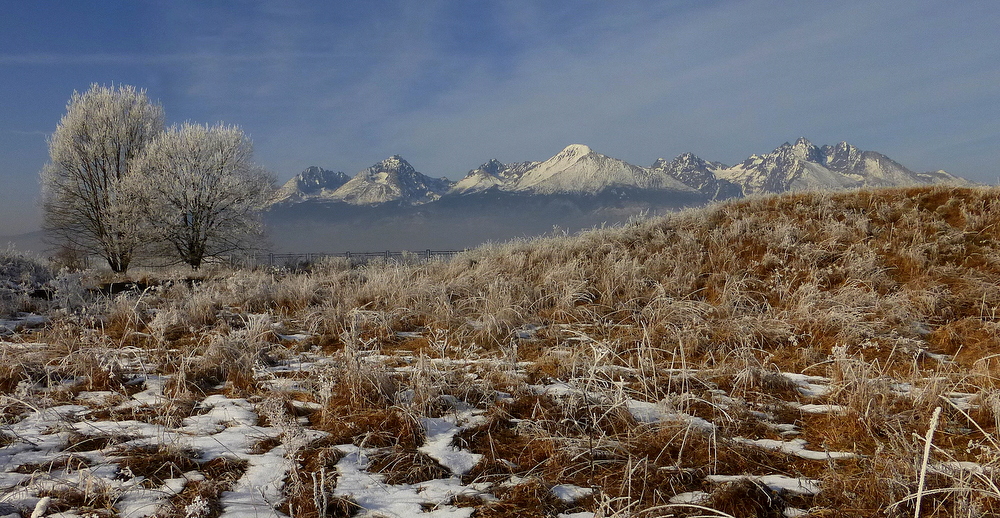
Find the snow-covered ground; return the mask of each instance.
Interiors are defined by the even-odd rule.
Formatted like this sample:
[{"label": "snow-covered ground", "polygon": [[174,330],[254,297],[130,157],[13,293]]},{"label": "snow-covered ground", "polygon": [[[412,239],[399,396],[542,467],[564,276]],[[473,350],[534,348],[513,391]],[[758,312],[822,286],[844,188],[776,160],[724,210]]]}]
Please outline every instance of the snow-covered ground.
[{"label": "snow-covered ground", "polygon": [[[262,396],[232,397],[225,383],[212,388],[192,406],[188,414],[172,421],[160,418],[174,402],[165,392],[176,373],[131,371],[119,390],[79,391],[80,379],[64,379],[54,384],[24,384],[3,397],[5,422],[0,429],[0,503],[8,516],[42,514],[72,517],[93,513],[133,518],[158,515],[210,516],[213,508],[225,518],[286,516],[279,508],[288,497],[289,474],[298,468],[303,446],[327,438],[328,432],[311,428],[306,416],[262,424]],[[371,471],[371,458],[383,452],[383,448],[349,443],[334,446],[342,456],[330,472],[322,472],[323,483],[334,489],[315,498],[343,498],[358,505],[362,516],[394,516],[469,517],[478,506],[497,501],[496,490],[508,491],[536,479],[513,475],[500,480],[467,476],[483,458],[456,436],[485,423],[498,406],[514,397],[497,390],[490,397],[467,401],[451,395],[439,398],[447,408],[442,414],[418,417],[424,442],[415,449],[438,464],[446,476],[414,483],[389,483],[384,474]],[[622,408],[638,427],[675,426],[722,441],[717,424],[679,409],[669,401],[651,401],[629,395],[621,388],[573,378],[541,385],[522,385],[524,393],[572,405],[583,398],[604,409]],[[388,365],[395,376],[442,375],[450,369],[465,370],[467,379],[479,380],[477,372],[506,369],[513,378],[524,378],[531,362],[505,363],[502,358],[434,359],[399,353],[360,355],[367,366]],[[271,393],[301,394],[313,374],[329,366],[331,358],[312,350],[284,355],[282,361],[256,367],[255,379]],[[704,477],[701,491],[679,492],[669,498],[675,505],[706,501],[712,486],[743,478],[763,483],[777,492],[809,497],[823,490],[818,480],[764,472],[756,473],[713,473]],[[731,438],[732,443],[829,463],[856,456],[852,452],[810,450],[805,439]],[[568,511],[557,515],[578,518],[594,516],[598,488],[563,483],[547,486],[550,495]],[[134,468],[127,457],[167,449],[191,460],[166,477]],[[210,464],[223,458],[238,476],[227,482],[214,501],[183,496],[188,485],[213,483]],[[802,388],[801,393],[815,397],[829,392],[828,379],[785,374]],[[48,344],[2,342],[0,346],[7,351],[43,353]],[[804,413],[838,413],[838,406],[795,402],[788,404]],[[321,399],[311,400],[289,399],[296,412],[306,414],[324,408]],[[277,335],[290,345],[310,338],[305,332]],[[408,388],[395,396],[401,405],[411,404],[416,394]],[[784,434],[799,432],[793,423],[770,423]],[[134,350],[131,366],[156,364]],[[719,397],[719,406],[742,404],[734,398]],[[147,419],[114,419],[113,415],[146,415]],[[410,333],[402,339],[421,339],[420,333]],[[574,507],[576,502],[591,502],[583,508]],[[613,369],[620,375],[629,368]]]},{"label": "snow-covered ground", "polygon": [[[844,419],[851,409],[836,402],[837,382],[829,377],[780,371],[773,375],[789,384],[782,396],[757,393],[751,400],[735,385],[727,392],[710,380],[721,375],[714,370],[666,369],[659,372],[675,390],[658,398],[641,389],[645,368],[611,361],[607,345],[588,336],[588,326],[559,325],[549,331],[564,334],[575,348],[554,348],[528,362],[516,359],[518,342],[526,347],[539,341],[545,326],[526,325],[512,333],[516,341],[509,350],[450,349],[425,330],[394,333],[395,349],[331,350],[309,345],[317,335],[271,323],[266,315],[244,315],[243,322],[274,328],[266,361],[255,361],[242,389],[230,380],[201,388],[199,395],[181,390],[203,357],[169,358],[180,352],[128,346],[92,351],[118,373],[120,383],[101,388],[88,387],[89,378],[56,373],[63,361],[45,341],[0,342],[2,358],[47,359],[47,371],[0,394],[0,518],[55,516],[66,518],[90,516],[216,518],[278,518],[291,515],[326,516],[329,509],[371,517],[470,517],[480,508],[517,510],[509,502],[527,495],[553,517],[592,518],[636,505],[620,497],[610,498],[596,477],[581,474],[601,462],[625,462],[625,474],[651,460],[628,453],[663,433],[682,444],[675,460],[667,462],[669,443],[657,455],[657,471],[687,482],[660,497],[666,509],[691,510],[711,505],[732,484],[749,484],[781,504],[785,516],[804,516],[825,485],[817,473],[863,459],[867,452],[832,449],[808,423]],[[336,411],[337,391],[361,378],[372,380],[358,396],[383,398],[385,409],[411,420],[417,443],[407,444],[400,428],[380,429],[376,419],[371,429],[336,435],[341,418],[316,418]],[[973,461],[931,461],[929,471],[957,478],[992,477],[994,470]],[[953,390],[941,396],[961,413],[978,407],[977,395]],[[879,381],[898,397],[920,397],[925,392],[912,382]],[[735,470],[718,461],[723,450],[756,459]],[[684,448],[705,448],[706,465],[693,465],[684,458]],[[566,369],[556,377],[538,375],[554,361]],[[333,460],[318,468],[307,468],[321,450]],[[493,443],[494,437],[508,438],[520,446]],[[394,454],[401,458],[387,468],[382,460]],[[429,470],[411,477],[418,462]],[[232,336],[252,336],[247,330],[231,330]],[[724,379],[746,379],[737,372]]]}]

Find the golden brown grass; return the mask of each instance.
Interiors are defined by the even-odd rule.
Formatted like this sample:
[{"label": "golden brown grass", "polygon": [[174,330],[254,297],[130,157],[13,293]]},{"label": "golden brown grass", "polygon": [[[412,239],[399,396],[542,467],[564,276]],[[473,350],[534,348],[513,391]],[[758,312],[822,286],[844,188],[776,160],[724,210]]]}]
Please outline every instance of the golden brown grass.
[{"label": "golden brown grass", "polygon": [[[354,508],[349,500],[332,498],[336,443],[385,449],[374,467],[395,482],[412,482],[443,475],[442,468],[416,451],[425,439],[418,417],[446,415],[454,398],[486,411],[486,421],[461,433],[455,443],[484,456],[464,480],[501,484],[516,475],[530,482],[492,490],[498,501],[468,500],[480,516],[544,516],[576,509],[640,516],[682,492],[705,491],[704,505],[733,516],[779,516],[786,505],[813,510],[810,516],[913,516],[923,438],[935,408],[942,408],[922,501],[923,516],[986,516],[1000,504],[993,478],[940,468],[949,461],[976,461],[990,474],[1000,467],[997,430],[1000,426],[1000,189],[923,187],[836,193],[799,193],[745,199],[585,233],[483,246],[448,262],[347,268],[342,264],[319,264],[310,272],[208,270],[197,283],[162,282],[157,290],[105,304],[101,320],[58,320],[34,337],[56,345],[62,354],[28,356],[0,364],[0,393],[11,394],[26,383],[44,385],[79,377],[89,389],[125,390],[126,373],[103,352],[123,345],[143,350],[152,370],[173,376],[167,393],[187,402],[215,390],[263,401],[268,395],[260,370],[279,357],[308,352],[330,361],[304,375],[296,398],[321,404],[307,425],[330,433],[323,443],[302,448],[298,470],[289,481],[287,509],[297,516],[347,516]],[[822,491],[816,496],[777,494],[751,479],[715,485],[704,480],[709,475],[783,475],[820,480]],[[855,453],[856,459],[810,460],[737,442],[733,438],[807,440],[810,450]],[[642,424],[628,412],[629,399],[714,422],[713,432],[678,421]],[[553,499],[550,488],[564,482],[597,489],[596,498],[572,505]],[[829,391],[815,396],[782,372],[822,377]],[[579,394],[551,397],[530,386],[560,382]],[[281,328],[312,333],[304,342],[281,341]],[[838,405],[825,413],[810,413],[798,404]],[[969,394],[970,407],[956,406],[957,393]],[[783,436],[780,425],[795,425],[799,435]],[[670,507],[677,516],[700,511]],[[322,483],[313,479],[319,471],[331,476]]]}]

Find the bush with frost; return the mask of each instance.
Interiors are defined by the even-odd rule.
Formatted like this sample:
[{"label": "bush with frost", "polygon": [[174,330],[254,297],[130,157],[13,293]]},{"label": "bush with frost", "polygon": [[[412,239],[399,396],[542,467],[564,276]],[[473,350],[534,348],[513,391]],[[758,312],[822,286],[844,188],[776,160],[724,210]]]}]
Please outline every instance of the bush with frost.
[{"label": "bush with frost", "polygon": [[48,266],[37,260],[10,250],[0,253],[0,316],[8,316],[14,314],[26,305],[30,293],[41,288],[52,279],[52,272]]}]

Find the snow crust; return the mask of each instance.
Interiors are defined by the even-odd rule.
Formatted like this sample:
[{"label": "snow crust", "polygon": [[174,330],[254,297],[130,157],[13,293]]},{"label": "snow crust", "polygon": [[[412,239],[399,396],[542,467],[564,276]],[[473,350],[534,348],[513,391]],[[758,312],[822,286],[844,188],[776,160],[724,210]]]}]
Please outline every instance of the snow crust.
[{"label": "snow crust", "polygon": [[456,415],[447,416],[442,418],[421,418],[421,422],[426,434],[426,443],[417,450],[426,454],[437,461],[443,466],[447,468],[454,474],[460,476],[469,472],[478,463],[482,456],[456,447],[452,445],[455,435],[473,423],[481,421],[481,419],[471,419],[471,414],[466,414],[465,426],[459,426],[460,417]]},{"label": "snow crust", "polygon": [[807,441],[803,439],[794,439],[790,441],[781,441],[770,439],[748,439],[741,437],[736,437],[732,440],[741,443],[756,446],[765,449],[789,454],[810,460],[831,460],[855,458],[856,454],[849,452],[838,452],[818,451],[810,450],[806,448]]},{"label": "snow crust", "polygon": [[[478,485],[464,486],[457,477],[433,480],[418,484],[408,484],[392,485],[385,482],[383,475],[368,472],[369,459],[367,451],[352,445],[343,445],[336,447],[346,454],[336,465],[338,477],[334,495],[350,497],[366,511],[361,516],[380,516],[405,518],[419,515],[431,518],[468,518],[474,511],[472,507],[461,508],[444,504],[455,496],[465,494],[477,496],[487,485]],[[424,504],[430,504],[436,506],[433,510],[424,512]]]},{"label": "snow crust", "polygon": [[711,483],[722,483],[736,481],[742,479],[747,479],[764,484],[773,491],[780,492],[786,492],[790,494],[809,496],[815,495],[820,492],[820,483],[818,480],[803,478],[790,477],[783,475],[774,474],[772,475],[709,475],[704,478]]}]

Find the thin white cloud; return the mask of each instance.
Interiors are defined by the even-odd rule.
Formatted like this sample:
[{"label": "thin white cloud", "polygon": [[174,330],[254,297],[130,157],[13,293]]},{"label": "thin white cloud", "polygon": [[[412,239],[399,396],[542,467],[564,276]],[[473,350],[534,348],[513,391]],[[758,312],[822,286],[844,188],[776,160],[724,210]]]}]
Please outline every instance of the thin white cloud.
[{"label": "thin white cloud", "polygon": [[[507,160],[542,159],[570,142],[583,142],[631,161],[646,163],[656,156],[694,150],[711,158],[734,162],[753,152],[767,152],[782,141],[804,135],[822,143],[865,137],[873,148],[895,142],[884,134],[898,133],[918,145],[924,134],[935,140],[939,125],[931,114],[970,103],[989,109],[998,91],[996,60],[985,70],[981,64],[996,53],[995,46],[975,47],[970,41],[952,42],[949,38],[969,28],[953,27],[954,21],[925,15],[911,20],[914,11],[926,11],[926,5],[900,2],[886,8],[857,3],[817,10],[800,9],[777,14],[749,1],[686,16],[682,25],[667,19],[636,26],[631,33],[600,32],[592,19],[586,30],[603,38],[583,52],[555,40],[528,51],[510,76],[497,78],[475,69],[433,104],[395,119],[395,126],[416,128],[395,146],[415,149],[433,169],[449,172],[473,166],[494,155]],[[919,49],[909,46],[922,34],[938,39],[921,41]]]},{"label": "thin white cloud", "polygon": [[235,53],[213,52],[200,52],[165,54],[123,53],[44,53],[0,54],[0,66],[11,65],[50,66],[79,65],[106,65],[139,66],[179,64],[208,61],[222,61],[236,64],[303,60],[314,59],[331,59],[330,53],[298,52]]},{"label": "thin white cloud", "polygon": [[[733,162],[802,135],[822,143],[848,140],[904,161],[909,152],[932,141],[977,141],[974,132],[992,128],[978,119],[1000,114],[983,100],[997,98],[997,48],[987,30],[998,16],[982,2],[944,6],[925,0],[900,0],[877,4],[850,0],[820,7],[780,1],[658,2],[583,2],[573,8],[533,2],[502,2],[487,12],[491,18],[462,20],[496,42],[473,51],[460,48],[469,26],[455,27],[449,16],[456,3],[388,1],[366,10],[301,2],[259,2],[234,13],[189,2],[163,3],[165,35],[148,47],[172,52],[46,53],[0,54],[0,65],[60,66],[73,64],[146,67],[169,76],[161,90],[168,116],[239,123],[254,135],[260,157],[286,177],[311,164],[354,172],[392,153],[402,153],[424,173],[457,175],[492,157],[508,160],[543,159],[573,141],[630,161],[649,164],[655,157],[693,151],[707,158]],[[984,106],[979,115],[969,114],[968,128],[950,128],[947,140],[932,116],[968,105]]]}]

